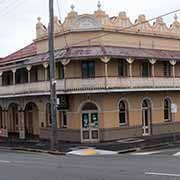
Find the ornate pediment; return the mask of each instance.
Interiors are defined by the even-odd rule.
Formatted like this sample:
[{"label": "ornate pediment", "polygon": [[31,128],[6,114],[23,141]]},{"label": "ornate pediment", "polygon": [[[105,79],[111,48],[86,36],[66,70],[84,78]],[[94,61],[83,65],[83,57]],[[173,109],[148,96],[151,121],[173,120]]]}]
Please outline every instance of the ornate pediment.
[{"label": "ornate pediment", "polygon": [[79,16],[72,25],[71,28],[71,30],[84,30],[88,29],[86,30],[93,29],[99,29],[101,26],[99,22],[95,19],[95,17],[88,15],[82,15],[84,16]]},{"label": "ornate pediment", "polygon": [[[180,23],[178,20],[177,14],[176,16],[175,14],[174,21],[170,27],[168,27],[161,17],[158,17],[152,26],[147,19],[146,21],[145,15],[140,15],[137,20],[133,24],[127,16],[125,12],[121,12],[120,11],[119,16],[110,17],[101,9],[101,5],[99,1],[97,7],[99,8],[93,13],[95,14],[88,14],[78,15],[78,14],[74,9],[74,5],[71,6],[71,11],[70,11],[62,24],[60,24],[58,19],[56,16],[54,19],[54,26],[55,34],[58,33],[62,33],[70,31],[86,31],[106,29],[107,30],[113,30],[117,32],[120,30],[123,31],[134,33],[144,33],[152,35],[162,35],[175,36],[179,36],[180,32]],[[36,36],[38,40],[38,38],[47,37],[48,33],[48,31],[46,27],[41,23],[41,18],[38,18],[38,21],[36,25]]]}]

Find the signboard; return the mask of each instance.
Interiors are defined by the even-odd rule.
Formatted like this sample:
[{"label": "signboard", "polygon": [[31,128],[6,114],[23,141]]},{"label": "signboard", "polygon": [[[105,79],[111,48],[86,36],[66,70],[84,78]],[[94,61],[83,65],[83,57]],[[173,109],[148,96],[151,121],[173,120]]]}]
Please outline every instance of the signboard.
[{"label": "signboard", "polygon": [[171,105],[171,113],[177,113],[177,104],[173,103]]},{"label": "signboard", "polygon": [[58,111],[62,110],[66,110],[69,109],[69,99],[67,95],[58,95],[57,98],[57,109]]}]

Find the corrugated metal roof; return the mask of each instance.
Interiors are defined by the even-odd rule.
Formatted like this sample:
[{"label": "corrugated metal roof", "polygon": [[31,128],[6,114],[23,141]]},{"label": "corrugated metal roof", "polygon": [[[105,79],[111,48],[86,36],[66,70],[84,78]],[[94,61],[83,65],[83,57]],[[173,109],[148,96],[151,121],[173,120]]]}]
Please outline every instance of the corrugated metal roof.
[{"label": "corrugated metal roof", "polygon": [[22,58],[31,56],[36,55],[36,47],[35,43],[32,43],[27,46],[9,55],[4,58],[0,59],[1,64],[3,62],[7,62],[12,61],[17,59],[21,59]]},{"label": "corrugated metal roof", "polygon": [[[103,56],[110,56],[113,58],[121,58],[132,57],[136,59],[141,59],[154,58],[160,60],[169,60],[173,59],[176,60],[180,60],[180,51],[171,51],[167,50],[149,49],[140,48],[120,47],[100,46],[94,46],[86,47],[82,46],[84,47],[73,47],[65,49],[56,50],[55,53],[55,58],[58,59],[62,59],[69,58],[73,60],[80,59],[95,58]],[[11,61],[12,62],[16,60],[22,60],[24,64],[32,64],[40,62],[48,61],[49,57],[48,53],[36,54],[35,48],[35,44],[34,43],[32,44],[9,56],[8,56],[0,61],[0,64]]]}]

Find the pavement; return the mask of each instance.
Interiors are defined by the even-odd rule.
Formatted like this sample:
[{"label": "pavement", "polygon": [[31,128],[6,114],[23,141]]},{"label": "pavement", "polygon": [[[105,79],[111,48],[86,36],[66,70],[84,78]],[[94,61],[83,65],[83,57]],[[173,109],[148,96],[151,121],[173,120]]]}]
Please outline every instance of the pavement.
[{"label": "pavement", "polygon": [[[77,143],[59,142],[57,151],[50,151],[50,142],[46,140],[33,139],[27,140],[11,139],[13,138],[4,139],[0,138],[0,147],[3,147],[16,150],[21,150],[35,152],[43,152],[52,154],[63,155],[72,151],[89,149],[104,150],[104,151],[115,152],[120,154],[125,153],[139,151],[152,150],[156,150],[169,148],[176,147],[180,147],[180,134],[176,134],[175,137],[173,133],[169,135],[157,136],[144,137],[136,138],[123,139],[115,141],[98,143],[87,143],[85,144]],[[93,150],[92,150],[90,154],[94,154]],[[96,152],[97,155],[100,152]]]}]

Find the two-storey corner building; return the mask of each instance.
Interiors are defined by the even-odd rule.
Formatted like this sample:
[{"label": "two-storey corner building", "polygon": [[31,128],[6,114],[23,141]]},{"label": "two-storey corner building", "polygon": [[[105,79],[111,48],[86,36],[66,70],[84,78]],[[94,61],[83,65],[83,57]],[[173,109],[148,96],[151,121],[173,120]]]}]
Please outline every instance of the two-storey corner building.
[{"label": "two-storey corner building", "polygon": [[[147,136],[176,133],[180,132],[180,35],[180,24],[176,18],[170,27],[167,27],[162,18],[158,18],[152,26],[147,22],[144,15],[140,15],[133,24],[127,16],[125,12],[121,12],[117,17],[109,17],[98,5],[98,10],[91,14],[78,15],[73,6],[71,11],[67,16],[62,26],[57,18],[54,18],[55,34],[56,81],[57,85],[57,93],[60,103],[57,114],[58,134],[58,140],[77,142],[86,142],[115,140],[125,138]],[[0,124],[4,138],[5,137],[15,136],[22,139],[35,136],[45,139],[49,139],[51,126],[50,109],[49,73],[47,28],[41,22],[40,17],[36,26],[36,38],[33,43],[22,49],[0,60]],[[174,113],[171,112],[171,104],[173,108]]]}]

